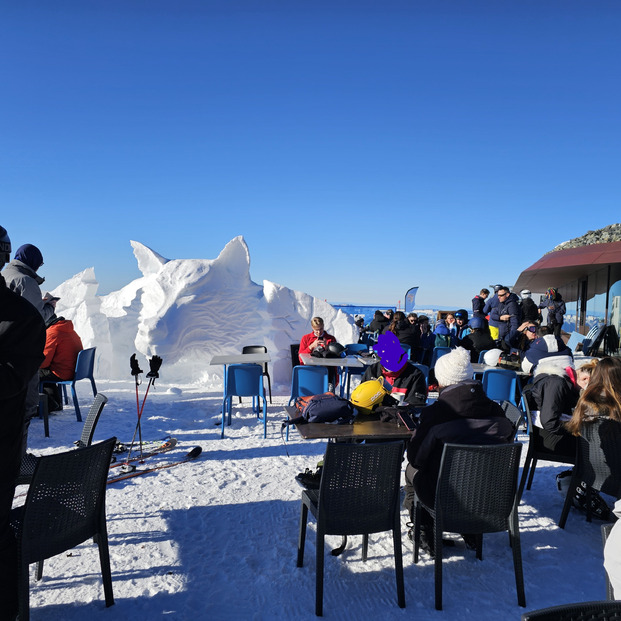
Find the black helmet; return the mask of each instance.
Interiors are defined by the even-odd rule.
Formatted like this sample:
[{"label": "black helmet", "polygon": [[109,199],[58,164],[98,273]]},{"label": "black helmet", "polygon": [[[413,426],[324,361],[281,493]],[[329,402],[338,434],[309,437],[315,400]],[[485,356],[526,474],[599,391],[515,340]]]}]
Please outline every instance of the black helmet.
[{"label": "black helmet", "polygon": [[345,357],[345,347],[337,342],[332,342],[328,344],[328,352],[336,357]]},{"label": "black helmet", "polygon": [[454,313],[455,318],[459,318],[468,321],[468,311],[465,309],[460,309]]},{"label": "black helmet", "polygon": [[0,268],[10,261],[11,248],[11,244],[10,239],[6,230],[0,225]]}]

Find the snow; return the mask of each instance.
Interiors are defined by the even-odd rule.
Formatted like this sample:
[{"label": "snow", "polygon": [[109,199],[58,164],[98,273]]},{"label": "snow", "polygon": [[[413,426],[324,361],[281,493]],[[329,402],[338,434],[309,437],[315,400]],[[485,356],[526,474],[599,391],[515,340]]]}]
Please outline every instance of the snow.
[{"label": "snow", "polygon": [[[198,444],[204,451],[197,461],[111,485],[107,492],[107,512],[115,606],[106,610],[96,546],[91,541],[45,562],[43,579],[37,583],[31,566],[31,609],[33,621],[120,619],[231,620],[314,619],[315,554],[314,523],[308,528],[304,568],[295,568],[301,490],[293,479],[297,473],[316,464],[325,450],[324,441],[305,441],[294,431],[285,446],[280,427],[288,397],[289,345],[307,330],[310,317],[321,314],[343,343],[353,329],[348,318],[317,299],[268,282],[258,285],[249,278],[249,256],[242,238],[233,239],[215,260],[168,260],[135,241],[133,246],[143,277],[110,295],[97,298],[94,270],[88,269],[53,291],[63,298],[58,310],[73,320],[86,346],[98,346],[97,386],[109,399],[96,430],[94,442],[113,436],[129,441],[136,425],[136,394],[128,358],[136,350],[143,369],[149,368],[144,355],[158,354],[164,358],[159,380],[149,394],[142,419],[143,437],[153,439],[174,435],[179,445],[161,461],[180,458]],[[433,619],[470,620],[518,619],[524,610],[517,605],[512,558],[506,533],[484,536],[483,563],[460,543],[444,552],[444,612],[434,610],[433,563],[425,556],[414,566],[411,545],[406,536],[407,513],[402,511],[406,609],[397,608],[391,536],[387,533],[370,536],[368,563],[361,562],[361,537],[352,537],[343,556],[325,556],[324,617],[335,619]],[[556,526],[564,498],[556,491],[555,475],[567,467],[540,461],[531,491],[526,491],[519,510],[527,609],[605,598],[605,579],[599,521],[588,522],[572,509],[565,531]],[[213,354],[238,352],[244,344],[265,343],[272,356],[273,404],[268,406],[268,432],[266,440],[246,398],[241,406],[234,402],[233,420],[223,440],[217,425],[222,397],[221,368],[207,366]],[[42,420],[32,420],[28,448],[38,456],[71,449],[82,431],[71,405],[49,418],[51,438],[44,438]],[[79,382],[78,396],[85,412],[92,401],[89,382]],[[26,487],[17,488],[17,502],[23,502]],[[328,537],[328,546],[337,544],[341,538]],[[147,383],[138,390],[142,399]]]}]

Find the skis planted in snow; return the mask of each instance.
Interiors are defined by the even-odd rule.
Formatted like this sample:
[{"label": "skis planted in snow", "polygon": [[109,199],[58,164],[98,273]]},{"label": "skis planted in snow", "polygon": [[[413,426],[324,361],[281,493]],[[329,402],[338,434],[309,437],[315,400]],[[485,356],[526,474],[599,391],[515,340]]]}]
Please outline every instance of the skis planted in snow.
[{"label": "skis planted in snow", "polygon": [[108,478],[107,484],[109,484],[150,473],[169,468],[194,460],[202,453],[202,448],[199,446],[195,446],[192,450],[188,452],[184,458],[148,468],[140,468],[132,472],[124,473]]}]

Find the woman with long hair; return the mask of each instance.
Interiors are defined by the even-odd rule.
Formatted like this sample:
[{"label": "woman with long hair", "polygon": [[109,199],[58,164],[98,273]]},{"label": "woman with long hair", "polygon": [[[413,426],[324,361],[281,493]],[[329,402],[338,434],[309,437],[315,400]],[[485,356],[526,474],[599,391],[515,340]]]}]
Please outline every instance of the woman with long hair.
[{"label": "woman with long hair", "polygon": [[599,418],[606,418],[621,422],[621,359],[606,357],[600,360],[593,370],[587,387],[580,397],[571,418],[566,424],[567,430],[576,436],[580,435],[583,425],[595,422]]}]

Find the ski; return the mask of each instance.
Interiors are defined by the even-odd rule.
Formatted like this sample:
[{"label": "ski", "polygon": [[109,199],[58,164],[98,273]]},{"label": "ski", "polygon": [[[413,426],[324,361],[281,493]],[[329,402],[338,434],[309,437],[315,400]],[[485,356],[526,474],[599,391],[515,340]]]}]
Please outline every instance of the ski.
[{"label": "ski", "polygon": [[[167,435],[159,439],[143,441],[143,450],[149,451],[159,447],[172,439],[172,435]],[[128,452],[131,444],[131,442],[127,442],[117,441],[112,454],[118,454]]]},{"label": "ski", "polygon": [[107,484],[118,482],[127,479],[169,468],[194,460],[203,452],[201,446],[197,446],[190,450],[185,457],[179,460],[166,463],[148,468],[138,469],[132,472],[126,473],[108,478]]},{"label": "ski", "polygon": [[135,455],[127,459],[123,459],[111,463],[110,468],[119,467],[131,462],[141,461],[148,458],[168,452],[175,448],[177,444],[177,438],[171,438],[167,441],[162,443],[151,450],[143,452],[142,456]]}]

